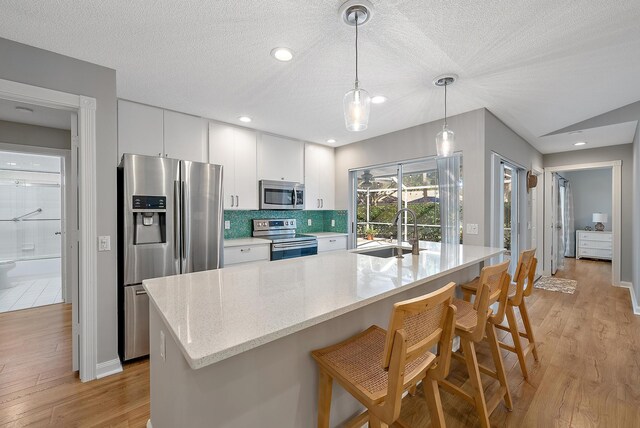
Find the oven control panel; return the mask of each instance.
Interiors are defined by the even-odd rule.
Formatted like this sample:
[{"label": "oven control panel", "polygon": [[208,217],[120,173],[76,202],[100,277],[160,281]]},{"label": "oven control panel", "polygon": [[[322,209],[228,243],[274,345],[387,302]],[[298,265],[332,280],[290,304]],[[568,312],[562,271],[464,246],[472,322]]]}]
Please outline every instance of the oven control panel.
[{"label": "oven control panel", "polygon": [[268,231],[287,230],[296,229],[296,219],[258,219],[253,221],[253,231]]}]

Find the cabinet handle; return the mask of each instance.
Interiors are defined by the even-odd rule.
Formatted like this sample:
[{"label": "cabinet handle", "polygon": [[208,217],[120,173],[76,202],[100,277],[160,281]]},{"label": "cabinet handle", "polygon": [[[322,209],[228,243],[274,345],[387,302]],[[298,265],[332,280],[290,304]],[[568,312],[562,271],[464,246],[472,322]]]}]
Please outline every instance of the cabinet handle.
[{"label": "cabinet handle", "polygon": [[239,197],[240,196],[236,195],[236,207],[239,207]]},{"label": "cabinet handle", "polygon": [[321,203],[321,208],[323,208],[324,203],[323,199],[320,199]]},{"label": "cabinet handle", "polygon": [[242,247],[241,252],[247,252],[251,251],[251,248],[243,248]]},{"label": "cabinet handle", "polygon": [[330,239],[329,242],[336,242],[336,239]]},{"label": "cabinet handle", "polygon": [[161,157],[162,157],[162,153],[158,153],[158,156]]},{"label": "cabinet handle", "polygon": [[317,208],[320,208],[320,199],[317,199]]},{"label": "cabinet handle", "polygon": [[232,195],[230,196],[231,200],[231,207],[234,207],[234,196]]}]

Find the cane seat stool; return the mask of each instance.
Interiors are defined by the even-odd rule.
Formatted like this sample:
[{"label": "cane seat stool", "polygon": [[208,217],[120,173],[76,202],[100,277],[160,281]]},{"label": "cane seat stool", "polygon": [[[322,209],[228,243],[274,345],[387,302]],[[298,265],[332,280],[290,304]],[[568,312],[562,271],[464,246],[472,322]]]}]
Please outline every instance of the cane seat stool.
[{"label": "cane seat stool", "polygon": [[[480,423],[482,427],[490,427],[489,416],[503,399],[507,409],[512,410],[513,406],[496,332],[495,326],[501,323],[504,317],[511,276],[508,274],[509,260],[497,265],[489,266],[482,269],[478,282],[479,293],[473,303],[465,300],[453,299],[453,305],[457,308],[456,317],[455,335],[459,336],[462,350],[462,354],[455,352],[452,357],[464,363],[468,372],[471,389],[470,393],[446,379],[439,381],[444,390],[459,396],[475,406]],[[494,364],[495,370],[479,364],[474,344],[486,341],[490,349]],[[481,373],[498,380],[499,386],[491,397],[486,397],[481,377]],[[490,306],[497,302],[498,307],[494,314]]]},{"label": "cane seat stool", "polygon": [[[528,369],[526,363],[526,358],[529,353],[533,354],[535,362],[539,361],[536,343],[533,330],[526,305],[525,298],[530,296],[533,292],[537,262],[535,255],[535,248],[521,252],[514,277],[515,281],[510,284],[506,311],[507,325],[498,324],[495,328],[508,332],[514,345],[500,342],[500,347],[516,354],[518,358],[520,368],[524,378],[528,379]],[[465,300],[469,301],[471,296],[475,294],[477,289],[477,280],[470,283],[461,285]],[[518,307],[525,332],[520,331],[514,308]],[[523,345],[521,338],[527,339],[527,346]]]},{"label": "cane seat stool", "polygon": [[[450,283],[435,292],[419,297],[394,304],[387,331],[375,325],[340,343],[311,352],[319,368],[318,407],[318,428],[329,428],[332,387],[334,380],[362,404],[367,409],[343,426],[360,428],[367,420],[372,428],[402,425],[399,417],[403,392],[415,387],[416,382],[422,381],[433,427],[445,427],[444,419],[437,381],[446,377],[449,369],[455,320],[455,308],[452,304],[455,283]],[[436,353],[430,352],[437,345]]]}]

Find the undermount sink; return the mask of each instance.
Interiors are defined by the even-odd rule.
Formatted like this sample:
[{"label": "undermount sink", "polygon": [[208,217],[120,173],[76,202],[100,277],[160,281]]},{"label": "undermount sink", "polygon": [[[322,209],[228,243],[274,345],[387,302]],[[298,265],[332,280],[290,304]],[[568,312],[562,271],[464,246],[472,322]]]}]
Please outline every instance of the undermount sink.
[{"label": "undermount sink", "polygon": [[[383,258],[389,258],[397,256],[397,247],[385,247],[387,248],[376,249],[363,251],[359,252],[359,254]],[[405,248],[401,248],[402,254],[411,253],[411,249]]]}]

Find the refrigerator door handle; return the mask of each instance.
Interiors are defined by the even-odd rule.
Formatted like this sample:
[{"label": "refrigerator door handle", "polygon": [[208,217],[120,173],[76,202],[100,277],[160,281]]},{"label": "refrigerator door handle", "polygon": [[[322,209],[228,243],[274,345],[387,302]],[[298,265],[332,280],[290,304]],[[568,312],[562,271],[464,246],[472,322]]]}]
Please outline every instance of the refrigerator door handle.
[{"label": "refrigerator door handle", "polygon": [[180,181],[181,189],[181,220],[180,224],[181,242],[182,246],[181,253],[182,260],[181,273],[185,273],[187,256],[187,249],[189,246],[189,242],[186,242],[190,239],[186,231],[185,223],[186,221],[186,204],[185,185],[184,181]]},{"label": "refrigerator door handle", "polygon": [[181,235],[179,226],[182,222],[181,215],[182,198],[181,196],[180,181],[175,180],[174,183],[174,215],[173,227],[174,231],[174,259],[179,259],[181,255],[180,252],[180,239]]}]

